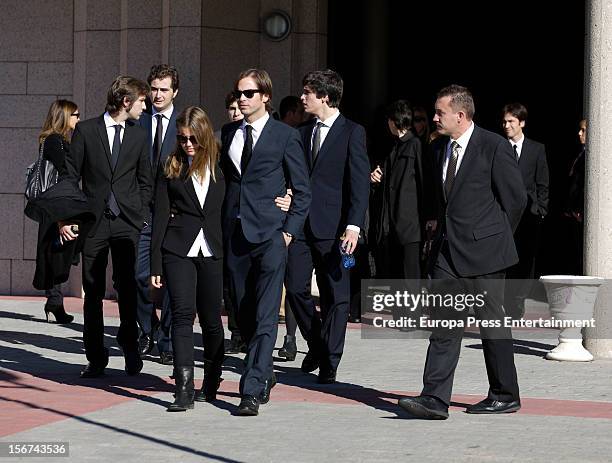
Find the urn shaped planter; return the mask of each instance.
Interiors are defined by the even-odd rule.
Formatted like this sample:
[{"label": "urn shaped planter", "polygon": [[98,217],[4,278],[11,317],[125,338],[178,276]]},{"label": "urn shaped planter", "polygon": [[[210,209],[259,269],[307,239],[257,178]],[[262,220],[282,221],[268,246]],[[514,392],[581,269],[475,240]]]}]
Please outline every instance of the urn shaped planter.
[{"label": "urn shaped planter", "polygon": [[[540,277],[540,281],[544,284],[552,317],[557,320],[572,321],[590,320],[593,316],[594,305],[600,285],[604,283],[604,278],[585,276],[562,275],[550,275]],[[569,361],[593,361],[593,355],[583,347],[581,327],[577,326],[570,326],[561,329],[559,336],[559,344],[545,356],[548,360]]]}]

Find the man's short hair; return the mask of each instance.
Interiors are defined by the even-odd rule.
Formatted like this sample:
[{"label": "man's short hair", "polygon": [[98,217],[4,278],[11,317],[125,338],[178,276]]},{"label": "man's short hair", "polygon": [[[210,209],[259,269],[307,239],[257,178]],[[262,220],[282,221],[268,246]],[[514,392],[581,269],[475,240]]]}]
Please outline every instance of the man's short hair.
[{"label": "man's short hair", "polygon": [[228,109],[233,103],[238,101],[233,92],[229,92],[225,97],[225,108]]},{"label": "man's short hair", "polygon": [[385,112],[387,119],[391,120],[399,130],[406,130],[412,128],[413,116],[413,111],[410,104],[407,100],[398,100],[388,105]]},{"label": "man's short hair", "polygon": [[337,108],[339,106],[343,92],[343,81],[339,73],[329,69],[325,70],[319,71],[313,71],[306,74],[303,79],[303,86],[308,88],[316,94],[317,98],[322,98],[326,96],[329,98],[328,106]]},{"label": "man's short hair", "polygon": [[475,107],[472,94],[467,88],[462,86],[453,84],[442,89],[438,92],[437,97],[439,99],[445,97],[450,97],[450,107],[456,112],[463,111],[468,119],[472,120],[475,113]]},{"label": "man's short hair", "polygon": [[123,76],[119,75],[115,80],[108,90],[107,96],[106,111],[113,115],[118,113],[123,107],[124,98],[127,98],[131,108],[132,104],[142,96],[147,96],[150,92],[150,86],[145,82],[130,76]]},{"label": "man's short hair", "polygon": [[163,79],[167,77],[171,77],[173,91],[179,90],[179,77],[177,69],[173,66],[166,64],[161,64],[152,66],[148,77],[147,81],[149,85],[156,79]]},{"label": "man's short hair", "polygon": [[279,110],[280,119],[283,120],[289,112],[296,112],[299,107],[302,103],[299,97],[290,95],[283,98],[280,103]]},{"label": "man's short hair", "polygon": [[526,120],[528,116],[528,112],[526,107],[520,103],[516,102],[514,103],[506,104],[503,108],[502,117],[509,113],[510,114],[521,122]]}]

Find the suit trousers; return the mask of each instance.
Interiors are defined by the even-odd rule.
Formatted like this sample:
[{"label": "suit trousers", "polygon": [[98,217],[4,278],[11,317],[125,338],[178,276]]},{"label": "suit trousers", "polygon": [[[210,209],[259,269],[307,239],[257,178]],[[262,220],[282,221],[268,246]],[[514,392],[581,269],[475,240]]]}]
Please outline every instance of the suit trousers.
[{"label": "suit trousers", "polygon": [[[502,306],[504,289],[503,272],[461,279],[453,266],[446,241],[440,251],[433,272],[433,282],[442,293],[458,294],[486,294],[484,307],[475,310],[477,318],[481,320],[498,320],[502,322],[501,328],[480,328],[484,358],[489,382],[488,397],[493,400],[508,401],[519,400],[519,390],[513,352],[513,343],[511,329],[502,327],[505,314]],[[464,329],[460,327],[453,330],[435,330],[431,333],[423,377],[424,386],[421,394],[438,398],[446,404],[450,406],[454,374],[459,358]],[[465,320],[468,311],[457,312],[450,310],[459,319]]]},{"label": "suit trousers", "polygon": [[221,316],[221,311],[223,287],[223,260],[210,257],[183,257],[170,253],[163,253],[163,260],[164,278],[166,282],[169,296],[172,315],[172,340],[174,356],[174,366],[181,367],[194,365],[194,349],[193,324],[196,312],[201,326],[204,350],[204,364],[212,365],[212,369],[220,376],[221,368],[224,356],[224,334]]},{"label": "suit trousers", "polygon": [[157,334],[157,345],[159,353],[171,351],[170,335],[171,319],[170,301],[165,288],[161,288],[163,303],[162,301],[161,322],[157,317],[153,301],[150,296],[150,253],[152,226],[151,224],[142,230],[139,241],[136,272],[137,292],[137,315],[138,323],[143,334],[149,335],[153,333],[155,326],[160,322],[160,328]]},{"label": "suit trousers", "polygon": [[527,210],[523,215],[521,220],[514,234],[515,242],[520,261],[515,265],[508,269],[506,276],[506,286],[504,307],[509,314],[517,314],[524,313],[524,301],[528,297],[532,287],[532,281],[535,275],[535,264],[536,256],[539,246],[542,219],[538,216],[533,215]]},{"label": "suit trousers", "polygon": [[[320,369],[336,372],[342,356],[349,313],[350,287],[350,272],[342,266],[339,248],[340,241],[336,239],[317,240],[313,239],[296,239],[289,247],[287,272],[285,284],[287,292],[287,296],[301,332],[308,344],[310,352],[320,359]],[[314,265],[320,296],[320,315],[316,310],[314,301],[311,294],[311,280]]]},{"label": "suit trousers", "polygon": [[87,360],[92,363],[106,364],[108,356],[104,343],[103,299],[106,291],[106,271],[109,249],[112,255],[113,285],[117,293],[120,318],[120,325],[116,340],[123,350],[138,349],[138,327],[136,317],[136,292],[135,269],[139,231],[121,216],[113,218],[102,217],[93,236],[88,236],[84,243],[82,275],[84,294],[84,327],[83,336]]},{"label": "suit trousers", "polygon": [[240,220],[236,219],[231,228],[232,232],[227,244],[227,263],[230,279],[230,290],[235,308],[237,312],[241,336],[247,345],[247,352],[244,369],[240,381],[240,394],[259,397],[264,390],[265,383],[273,374],[273,352],[277,337],[279,309],[287,256],[287,249],[281,230],[274,234],[272,238],[261,243],[250,243],[244,235]]}]

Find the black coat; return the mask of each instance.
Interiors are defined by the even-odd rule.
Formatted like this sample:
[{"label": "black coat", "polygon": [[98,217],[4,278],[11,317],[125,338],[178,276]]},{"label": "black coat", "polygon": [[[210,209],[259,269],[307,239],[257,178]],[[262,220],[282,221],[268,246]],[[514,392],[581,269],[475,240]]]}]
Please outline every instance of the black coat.
[{"label": "black coat", "polygon": [[391,231],[402,245],[418,242],[423,239],[423,230],[426,220],[435,218],[435,195],[431,173],[431,167],[424,166],[424,161],[431,158],[423,155],[420,140],[409,131],[405,136],[398,140],[382,166],[383,176],[380,184],[374,184],[373,188],[380,194],[380,215],[377,222],[376,241],[379,245]]},{"label": "black coat", "polygon": [[[78,264],[78,256],[82,249],[86,237],[95,221],[95,216],[85,195],[76,186],[73,182],[64,180],[58,183],[28,203],[24,212],[31,219],[39,223],[36,262],[36,268],[33,282],[33,286],[38,290],[50,289],[55,285],[68,280],[71,264]],[[79,234],[77,239],[59,246],[57,221],[66,221],[79,224]]]},{"label": "black coat", "polygon": [[519,166],[528,197],[527,207],[525,212],[540,217],[546,216],[548,210],[549,194],[549,173],[544,144],[525,138],[523,142],[521,153],[519,160]]},{"label": "black coat", "polygon": [[106,207],[111,187],[123,216],[136,228],[140,231],[149,215],[153,181],[151,172],[150,151],[146,130],[130,121],[126,121],[124,134],[116,167],[111,169],[111,152],[104,117],[100,116],[78,123],[72,138],[71,148],[66,161],[67,171],[66,175],[60,175],[60,179],[69,179],[76,185],[81,179],[82,189],[90,202],[97,221],[91,233],[94,233]]},{"label": "black coat", "polygon": [[221,216],[223,200],[225,192],[225,180],[219,166],[215,170],[216,181],[211,178],[203,209],[200,205],[191,177],[187,177],[187,168],[184,167],[179,178],[169,179],[164,175],[161,168],[157,180],[156,185],[154,217],[151,245],[151,275],[162,275],[162,252],[168,252],[183,257],[187,255],[201,229],[214,257],[218,259],[223,256],[223,245]]},{"label": "black coat", "polygon": [[[453,186],[442,208],[437,233],[436,250],[445,236],[448,242],[450,254],[458,275],[465,277],[479,276],[502,271],[518,262],[518,257],[512,233],[517,227],[527,202],[527,195],[513,151],[507,140],[498,135],[475,126],[465,151],[462,162],[457,172]],[[433,147],[436,163],[435,175],[439,198],[444,198],[442,178],[443,168],[449,137],[440,137],[434,143]]]}]

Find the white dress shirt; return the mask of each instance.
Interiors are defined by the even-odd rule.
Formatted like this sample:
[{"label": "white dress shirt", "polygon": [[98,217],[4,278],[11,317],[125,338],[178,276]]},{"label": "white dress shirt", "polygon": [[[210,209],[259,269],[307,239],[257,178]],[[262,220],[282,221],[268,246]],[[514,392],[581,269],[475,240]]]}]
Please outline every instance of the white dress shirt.
[{"label": "white dress shirt", "polygon": [[104,117],[103,115],[106,128],[109,143],[109,147],[112,154],[113,145],[115,134],[115,126],[119,124],[122,128],[120,131],[120,139],[122,142],[125,130],[125,121],[121,122],[117,122],[112,118],[108,112],[104,112]]},{"label": "white dress shirt", "polygon": [[[241,160],[242,152],[246,139],[246,128],[247,123],[245,118],[242,123],[236,131],[229,148],[229,156],[240,174],[242,175],[241,168]],[[266,111],[265,115],[250,124],[253,128],[251,133],[252,133],[253,144],[252,147],[254,149],[264,127],[268,121],[269,115]]]},{"label": "white dress shirt", "polygon": [[152,127],[151,140],[155,143],[155,136],[157,128],[157,119],[156,114],[162,114],[162,141],[165,140],[167,130],[173,110],[173,105],[166,109],[166,110],[160,113],[153,108],[152,117]]},{"label": "white dress shirt", "polygon": [[[201,208],[203,209],[210,183],[210,172],[208,167],[205,174],[205,177],[202,182],[199,176],[195,173],[192,174],[191,179]],[[201,228],[186,257],[197,257],[201,250],[203,257],[211,257],[213,254],[207,242],[202,228]],[[189,157],[190,165],[193,158]]]},{"label": "white dress shirt", "polygon": [[[315,121],[315,125],[313,129],[313,133],[311,135],[311,149],[314,141],[314,136],[316,125],[316,123],[322,122],[322,124],[319,129],[320,133],[320,141],[319,152],[320,154],[320,149],[323,145],[324,141],[330,130],[333,125],[340,115],[340,111],[336,110],[334,114],[323,121],[316,117]],[[360,227],[350,224],[349,223],[345,229],[354,231],[359,234],[360,232]]]},{"label": "white dress shirt", "polygon": [[523,143],[525,139],[524,134],[519,141],[515,142],[509,139],[509,140],[514,152],[514,146],[516,145],[517,158],[517,162],[519,160],[521,155]]},{"label": "white dress shirt", "polygon": [[447,146],[443,168],[443,183],[446,179],[446,173],[448,165],[449,160],[451,155],[451,148],[452,142],[456,142],[459,146],[458,151],[457,166],[456,164],[455,176],[459,170],[462,161],[465,153],[466,148],[472,135],[475,126],[473,121],[466,131],[456,140],[450,139]]}]

